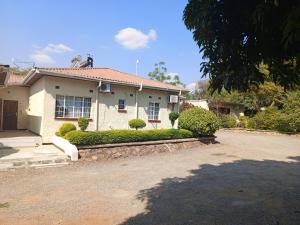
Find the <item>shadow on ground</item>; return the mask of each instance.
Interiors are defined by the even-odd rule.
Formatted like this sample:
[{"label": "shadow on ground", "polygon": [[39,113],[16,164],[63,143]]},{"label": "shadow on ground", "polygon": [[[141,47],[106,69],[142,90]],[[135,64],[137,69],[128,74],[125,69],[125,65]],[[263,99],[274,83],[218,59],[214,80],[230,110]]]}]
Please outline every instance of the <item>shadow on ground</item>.
[{"label": "shadow on ground", "polygon": [[146,208],[145,212],[130,218],[121,225],[238,225],[295,225],[300,224],[300,157],[293,157],[291,162],[273,161],[267,160],[263,161],[243,160],[222,164],[217,166],[211,165],[203,165],[199,169],[191,171],[192,175],[182,179],[178,178],[166,179],[156,186],[152,188],[141,191],[137,198],[142,201],[146,201]]},{"label": "shadow on ground", "polygon": [[0,159],[3,157],[13,154],[19,151],[20,150],[14,149],[16,148],[6,146],[4,145],[0,142]]}]

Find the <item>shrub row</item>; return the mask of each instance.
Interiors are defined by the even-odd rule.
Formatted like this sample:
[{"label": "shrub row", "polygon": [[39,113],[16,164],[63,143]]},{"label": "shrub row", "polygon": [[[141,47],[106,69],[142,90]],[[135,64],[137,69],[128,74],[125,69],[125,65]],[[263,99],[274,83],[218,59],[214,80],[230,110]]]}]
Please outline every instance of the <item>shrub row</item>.
[{"label": "shrub row", "polygon": [[194,137],[193,133],[190,131],[182,129],[157,129],[153,130],[120,130],[98,131],[72,131],[66,134],[65,137],[69,142],[75,145],[92,145],[101,144],[120,143],[131,142],[152,141],[159,140],[178,139],[189,138]]},{"label": "shrub row", "polygon": [[278,110],[274,108],[267,108],[266,110],[258,113],[253,117],[249,119],[248,126],[250,128],[257,129],[272,130],[276,130],[282,132],[291,132],[293,133],[300,132],[300,110],[295,109],[294,111],[286,112]]}]

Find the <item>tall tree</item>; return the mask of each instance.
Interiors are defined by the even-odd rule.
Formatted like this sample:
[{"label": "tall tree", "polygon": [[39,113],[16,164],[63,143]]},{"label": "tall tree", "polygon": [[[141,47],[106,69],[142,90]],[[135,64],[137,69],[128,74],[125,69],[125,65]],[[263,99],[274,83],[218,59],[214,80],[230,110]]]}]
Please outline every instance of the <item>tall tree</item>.
[{"label": "tall tree", "polygon": [[300,0],[245,0],[241,1],[235,0],[190,0],[185,8],[183,17],[186,27],[193,32],[193,36],[199,47],[204,60],[201,64],[201,69],[204,77],[209,76],[212,90],[230,90],[234,89],[243,90],[248,89],[253,84],[263,83],[266,78],[265,73],[258,67],[262,63],[267,65],[271,80],[276,83],[288,88],[300,83]]},{"label": "tall tree", "polygon": [[161,82],[168,83],[175,85],[183,85],[183,84],[180,80],[180,78],[178,74],[175,74],[171,76],[170,74],[167,74],[167,68],[165,62],[161,61],[159,63],[155,63],[154,65],[155,67],[153,71],[148,73],[148,77],[153,80],[156,80]]}]

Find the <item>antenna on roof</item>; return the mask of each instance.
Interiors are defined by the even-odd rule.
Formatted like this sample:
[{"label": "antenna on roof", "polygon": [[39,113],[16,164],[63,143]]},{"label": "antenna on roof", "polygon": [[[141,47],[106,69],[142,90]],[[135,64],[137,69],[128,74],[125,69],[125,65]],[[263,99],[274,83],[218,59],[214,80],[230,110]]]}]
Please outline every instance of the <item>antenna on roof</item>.
[{"label": "antenna on roof", "polygon": [[71,64],[72,62],[71,67],[79,67],[79,63],[80,64],[82,59],[81,55],[78,55],[76,56],[71,59]]}]

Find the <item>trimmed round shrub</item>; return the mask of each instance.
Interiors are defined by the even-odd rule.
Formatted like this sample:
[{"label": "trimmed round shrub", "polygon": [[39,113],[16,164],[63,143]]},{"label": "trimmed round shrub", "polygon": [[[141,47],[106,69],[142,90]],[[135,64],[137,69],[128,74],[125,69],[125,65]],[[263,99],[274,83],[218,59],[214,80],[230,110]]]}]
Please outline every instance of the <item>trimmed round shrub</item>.
[{"label": "trimmed round shrub", "polygon": [[174,127],[175,122],[178,118],[179,117],[179,113],[175,112],[171,112],[169,115],[169,119],[171,122],[172,127]]},{"label": "trimmed round shrub", "polygon": [[58,136],[62,136],[63,138],[68,132],[76,130],[76,126],[74,124],[70,123],[63,123],[60,127],[58,131],[58,135],[59,134]]},{"label": "trimmed round shrub", "polygon": [[89,120],[86,118],[82,117],[78,119],[78,125],[81,131],[85,131],[87,128],[89,124]]},{"label": "trimmed round shrub", "polygon": [[212,135],[219,129],[220,125],[220,121],[218,117],[212,112],[202,108],[194,107],[195,108],[188,109],[180,113],[179,118],[178,126],[182,129],[186,129],[192,131],[195,136],[208,136]]},{"label": "trimmed round shrub", "polygon": [[128,123],[131,129],[132,128],[138,130],[138,129],[143,128],[147,125],[146,124],[142,119],[133,119],[128,122]]},{"label": "trimmed round shrub", "polygon": [[231,115],[226,115],[222,114],[219,116],[221,120],[221,126],[224,128],[233,128],[237,126],[237,121],[235,117]]}]

